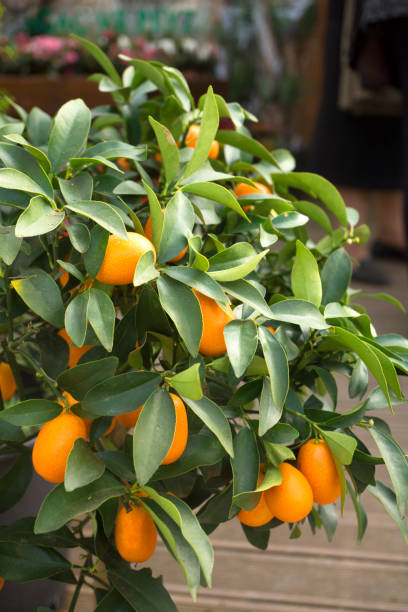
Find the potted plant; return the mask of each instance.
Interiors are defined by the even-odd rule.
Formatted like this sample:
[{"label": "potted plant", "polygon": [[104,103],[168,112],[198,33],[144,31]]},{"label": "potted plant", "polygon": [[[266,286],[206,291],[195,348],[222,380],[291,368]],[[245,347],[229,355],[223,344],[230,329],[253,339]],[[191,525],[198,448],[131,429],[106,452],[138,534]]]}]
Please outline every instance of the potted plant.
[{"label": "potted plant", "polygon": [[[36,515],[0,527],[0,574],[7,581],[24,582],[48,577],[76,584],[69,610],[73,611],[83,584],[94,586],[98,600],[96,610],[176,610],[164,584],[147,569],[128,565],[148,560],[154,552],[158,534],[184,571],[193,599],[201,582],[210,587],[214,553],[208,535],[225,520],[241,521],[245,537],[255,546],[265,549],[272,529],[287,529],[291,538],[323,526],[331,538],[348,494],[356,510],[359,540],[367,524],[360,496],[365,489],[383,504],[407,540],[404,512],[407,499],[408,465],[403,451],[375,410],[403,402],[397,374],[407,374],[407,340],[395,334],[378,335],[350,282],[351,261],[344,247],[351,241],[366,240],[368,231],[330,183],[320,176],[295,171],[293,156],[286,150],[269,150],[252,138],[246,124],[256,119],[236,103],[228,103],[210,88],[196,106],[181,72],[165,65],[131,58],[122,76],[94,44],[81,40],[107,73],[98,77],[101,87],[112,91],[113,105],[91,110],[78,98],[63,105],[54,118],[35,108],[28,115],[17,105],[18,119],[2,115],[0,151],[1,241],[1,371],[3,405],[0,414],[1,452],[19,454],[11,472],[0,481],[0,500],[7,494],[10,507],[22,496],[31,471],[26,440],[35,440],[31,458],[35,471],[53,486]],[[356,407],[345,413],[337,403],[338,378],[345,377]],[[385,462],[393,489],[376,480],[376,466]],[[374,456],[360,438],[368,430],[379,450]],[[73,563],[61,549],[81,549],[81,563]],[[322,237],[312,239],[307,228],[319,225]],[[221,116],[234,129],[218,129]],[[379,386],[368,390],[369,371]],[[382,297],[401,307],[392,297]]]}]

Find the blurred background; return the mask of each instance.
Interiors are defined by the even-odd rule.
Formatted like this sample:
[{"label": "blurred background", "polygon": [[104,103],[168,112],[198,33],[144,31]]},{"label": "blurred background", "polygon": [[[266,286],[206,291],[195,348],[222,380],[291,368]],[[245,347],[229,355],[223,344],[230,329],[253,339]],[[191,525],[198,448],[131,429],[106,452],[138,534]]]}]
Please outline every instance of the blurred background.
[{"label": "blurred background", "polygon": [[[110,102],[109,94],[98,92],[97,85],[87,78],[99,69],[89,54],[69,35],[73,32],[96,42],[120,69],[119,53],[165,62],[183,70],[196,99],[213,83],[215,91],[232,101],[238,101],[260,119],[250,127],[253,135],[269,147],[288,147],[296,157],[298,170],[321,173],[340,189],[347,204],[357,209],[361,221],[372,228],[371,240],[350,252],[355,259],[354,288],[379,293],[385,288],[408,306],[406,266],[407,172],[408,107],[408,0],[394,0],[84,0],[3,0],[0,4],[0,90],[27,110],[37,105],[52,114],[71,97],[82,97],[90,107]],[[181,611],[307,611],[406,612],[408,608],[408,553],[399,533],[375,499],[365,499],[370,523],[363,544],[357,547],[354,511],[348,507],[331,544],[321,530],[314,536],[305,529],[301,540],[289,541],[285,528],[275,530],[266,553],[249,547],[234,521],[213,534],[216,556],[214,590],[201,594],[197,604],[190,603],[183,577],[162,546],[155,556],[155,573],[162,573]],[[366,301],[379,332],[407,333],[406,317],[388,302]],[[392,419],[402,447],[408,448],[408,428],[402,412]],[[94,610],[90,596],[85,590],[77,609],[83,612]],[[0,105],[7,106],[6,97],[0,96]],[[352,408],[344,398],[344,410]]]}]

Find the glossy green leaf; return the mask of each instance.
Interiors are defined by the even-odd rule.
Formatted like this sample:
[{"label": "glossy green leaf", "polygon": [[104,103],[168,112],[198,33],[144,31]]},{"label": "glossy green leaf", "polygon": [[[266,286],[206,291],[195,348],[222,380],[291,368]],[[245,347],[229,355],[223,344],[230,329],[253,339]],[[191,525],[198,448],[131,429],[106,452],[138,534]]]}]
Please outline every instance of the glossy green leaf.
[{"label": "glossy green leaf", "polygon": [[[29,176],[21,171],[10,168],[0,168],[0,188],[8,190],[13,190],[42,195],[48,199],[47,191]],[[2,200],[7,203],[6,196]],[[13,203],[13,199],[10,201]],[[19,207],[24,207],[20,205]]]},{"label": "glossy green leaf", "polygon": [[352,460],[354,452],[357,446],[357,442],[355,438],[347,434],[335,431],[321,431],[322,435],[329,447],[331,451],[341,464],[345,465],[349,465]]},{"label": "glossy green leaf", "polygon": [[105,160],[116,159],[120,157],[124,157],[128,159],[132,159],[134,161],[146,159],[146,145],[135,146],[125,142],[113,140],[108,140],[106,141],[101,141],[90,147],[84,152],[83,157],[96,158],[104,158]]},{"label": "glossy green leaf", "polygon": [[[193,292],[187,287],[181,283],[168,277],[161,276],[157,281],[160,301],[163,308],[173,321],[187,348],[193,357],[197,356],[202,334],[202,316],[199,303]],[[187,318],[184,313],[188,313]]]},{"label": "glossy green leaf", "polygon": [[142,254],[136,266],[134,274],[133,281],[134,286],[139,286],[154,280],[160,276],[159,272],[157,270],[154,265],[154,255],[153,251],[149,250]]},{"label": "glossy green leaf", "polygon": [[60,290],[58,286],[51,276],[41,269],[32,268],[31,270],[27,270],[27,277],[17,280],[10,281],[13,287],[20,297],[34,313],[38,315],[43,319],[58,328],[63,327],[64,317],[64,310]]},{"label": "glossy green leaf", "polygon": [[202,247],[202,241],[200,236],[196,235],[188,239],[189,251],[189,255],[190,259],[189,264],[194,268],[206,272],[209,267],[209,262],[207,258],[200,252]]},{"label": "glossy green leaf", "polygon": [[191,236],[195,220],[195,215],[193,207],[187,197],[178,190],[166,206],[158,256],[158,262],[160,263],[168,261],[179,255],[187,245],[188,238]]},{"label": "glossy green leaf", "polygon": [[81,488],[71,492],[65,491],[63,482],[56,486],[47,496],[42,503],[35,522],[34,533],[38,534],[50,532],[61,527],[74,518],[87,512],[91,512],[97,508],[108,499],[122,495],[125,491],[124,486],[114,478],[106,474],[104,474],[97,480]]},{"label": "glossy green leaf", "polygon": [[[282,413],[283,407],[289,387],[289,373],[287,357],[284,350],[278,341],[265,326],[260,326],[258,332],[269,374],[270,379],[271,397],[265,389],[263,400],[261,395],[259,435],[262,435],[269,429],[278,422]],[[262,406],[264,409],[261,413]]]},{"label": "glossy green leaf", "polygon": [[144,371],[132,371],[109,378],[97,384],[87,392],[82,402],[84,410],[94,416],[113,416],[134,410],[143,404],[160,383],[161,377],[159,373]]},{"label": "glossy green leaf", "polygon": [[301,227],[306,224],[310,220],[306,216],[294,211],[290,211],[282,213],[271,219],[271,223],[274,228],[279,231],[291,229]]},{"label": "glossy green leaf", "polygon": [[279,163],[269,151],[259,142],[251,137],[239,132],[230,130],[217,130],[216,139],[221,143],[226,144],[239,149],[268,162],[276,167],[279,167]]},{"label": "glossy green leaf", "polygon": [[223,186],[216,183],[202,182],[196,182],[198,183],[186,184],[181,188],[182,191],[206,198],[220,203],[236,212],[241,216],[248,221],[248,218],[232,192]]},{"label": "glossy green leaf", "polygon": [[239,378],[244,374],[248,366],[251,362],[254,356],[257,346],[258,341],[257,334],[257,328],[255,324],[252,320],[235,320],[227,324],[224,329],[224,336],[227,349],[227,353],[236,377]]},{"label": "glossy green leaf", "polygon": [[352,270],[351,260],[347,252],[342,247],[330,254],[322,269],[321,276],[323,295],[322,303],[325,305],[330,303],[341,301],[350,283]]},{"label": "glossy green leaf", "polygon": [[186,473],[198,467],[217,464],[225,455],[225,451],[214,436],[207,432],[205,433],[193,434],[189,435],[187,445],[182,455],[178,460],[171,464],[163,465],[159,468],[154,476],[154,480],[158,480],[172,478]]},{"label": "glossy green leaf", "polygon": [[84,150],[87,142],[91,119],[91,112],[82,99],[78,99],[67,101],[60,109],[55,118],[51,131],[48,146],[48,157],[51,161],[52,169],[57,174],[70,158],[75,157]]},{"label": "glossy green leaf", "polygon": [[365,510],[355,492],[352,486],[347,481],[347,488],[353,503],[357,519],[357,524],[358,528],[357,535],[357,541],[361,542],[367,527],[367,516]]},{"label": "glossy green leaf", "polygon": [[170,448],[174,435],[176,420],[176,415],[173,401],[168,392],[163,389],[158,389],[149,397],[144,405],[134,429],[133,438],[133,457],[135,472],[140,486],[146,484],[165,458]]},{"label": "glossy green leaf", "polygon": [[22,242],[21,238],[16,237],[15,232],[15,226],[4,226],[0,225],[0,257],[8,266],[12,265],[20,250]]},{"label": "glossy green leaf", "polygon": [[86,336],[88,317],[88,311],[90,292],[86,291],[74,297],[67,307],[65,313],[65,325],[64,325],[68,335],[76,346],[83,346]]},{"label": "glossy green leaf", "polygon": [[33,546],[27,546],[16,544],[10,542],[4,543],[0,543],[0,571],[2,576],[7,581],[20,582],[22,583],[51,577],[70,568],[70,562],[56,551],[51,549]]},{"label": "glossy green leaf", "polygon": [[164,273],[171,278],[191,287],[203,294],[221,303],[227,304],[229,301],[227,297],[222,290],[219,284],[211,277],[203,271],[193,268],[185,266],[172,267],[164,268]]},{"label": "glossy green leaf", "polygon": [[251,429],[246,427],[242,427],[234,439],[234,456],[231,461],[233,476],[233,502],[240,507],[250,510],[259,502],[259,495],[254,495],[250,496],[246,494],[256,491],[259,472],[259,456],[255,436]]},{"label": "glossy green leaf", "polygon": [[282,321],[310,327],[314,329],[326,329],[330,326],[325,321],[319,310],[312,304],[303,300],[295,299],[288,299],[277,302],[270,307],[271,314],[271,318]]},{"label": "glossy green leaf", "polygon": [[[0,514],[12,508],[24,495],[32,479],[33,467],[30,453],[22,453],[21,455],[17,455],[10,469],[0,477]],[[1,414],[5,411],[1,411]]]},{"label": "glossy green leaf", "polygon": [[381,431],[376,427],[370,427],[369,432],[373,438],[383,458],[395,490],[398,510],[401,517],[405,516],[404,515],[408,499],[408,461],[403,451],[396,441],[390,435],[383,431]]},{"label": "glossy green leaf", "polygon": [[149,121],[155,133],[159,145],[165,176],[167,183],[171,183],[176,178],[179,167],[179,151],[173,136],[168,128],[157,121],[153,117],[149,116]]},{"label": "glossy green leaf", "polygon": [[293,265],[291,275],[291,280],[292,290],[296,298],[303,299],[313,303],[317,308],[320,306],[322,297],[322,286],[317,261],[310,251],[301,241],[296,240],[296,256]]},{"label": "glossy green leaf", "polygon": [[29,399],[11,406],[0,412],[0,419],[17,426],[29,426],[40,425],[54,418],[60,414],[62,409],[59,403],[45,399]]},{"label": "glossy green leaf", "polygon": [[234,281],[239,280],[246,276],[256,268],[259,263],[265,256],[268,250],[257,253],[250,244],[241,242],[233,245],[211,257],[209,260],[210,266],[208,273],[213,278],[218,281]]},{"label": "glossy green leaf", "polygon": [[[10,143],[3,143],[0,143],[0,158],[3,162],[6,168],[12,168],[23,173],[40,186],[45,197],[49,200],[53,200],[53,190],[52,185],[46,173],[37,160],[30,152],[20,147]],[[17,136],[17,140],[25,142],[24,138]],[[40,150],[39,155],[44,155]],[[47,162],[46,155],[44,156]]]},{"label": "glossy green leaf", "polygon": [[217,104],[214,96],[212,87],[209,85],[205,99],[199,134],[193,152],[193,154],[184,171],[183,176],[185,177],[189,176],[199,169],[208,158],[209,151],[218,129],[219,119]]},{"label": "glossy green leaf", "polygon": [[199,400],[193,400],[184,396],[182,399],[203,422],[214,434],[230,456],[233,457],[233,449],[231,429],[228,421],[223,412],[218,405],[206,397],[203,397]]},{"label": "glossy green leaf", "polygon": [[102,201],[82,201],[78,200],[74,202],[67,203],[66,207],[71,210],[77,213],[93,220],[99,225],[111,233],[127,240],[127,233],[121,215],[109,204]]},{"label": "glossy green leaf", "polygon": [[90,239],[91,237],[90,245],[84,256],[85,267],[91,278],[95,278],[102,264],[104,258],[109,237],[109,233],[105,229],[98,225],[93,228],[90,233]]},{"label": "glossy green leaf", "polygon": [[[35,158],[41,167],[48,176],[51,170],[51,166],[50,162],[44,152],[40,149],[36,147],[31,145],[22,135],[18,134],[7,134],[6,138],[11,141],[22,145],[25,150]],[[47,187],[53,189],[50,183]]]},{"label": "glossy green leaf", "polygon": [[57,380],[59,386],[66,390],[75,398],[79,401],[83,399],[87,392],[99,383],[113,377],[118,366],[119,361],[117,357],[111,356],[99,360],[77,365],[68,369],[59,376]]},{"label": "glossy green leaf", "polygon": [[308,201],[295,201],[294,205],[297,211],[307,216],[311,219],[315,221],[325,230],[327,234],[332,234],[333,230],[330,220],[328,216],[322,208],[318,205]]},{"label": "glossy green leaf", "polygon": [[362,314],[349,306],[341,304],[337,302],[331,302],[326,305],[324,312],[324,318],[349,318],[358,317]]},{"label": "glossy green leaf", "polygon": [[72,34],[72,37],[79,41],[83,47],[85,47],[99,64],[110,78],[113,82],[120,86],[122,84],[120,76],[116,69],[110,60],[100,47],[94,43],[86,39],[75,34]]},{"label": "glossy green leaf", "polygon": [[93,482],[101,477],[105,470],[105,466],[103,462],[91,449],[88,443],[80,437],[75,442],[68,457],[65,473],[64,485],[67,492],[83,487]]},{"label": "glossy green leaf", "polygon": [[285,423],[278,423],[268,430],[262,437],[269,442],[277,444],[287,444],[294,441],[299,437],[299,433],[292,425]]},{"label": "glossy green leaf", "polygon": [[199,373],[200,367],[200,363],[194,363],[191,367],[184,370],[173,376],[164,378],[179,394],[193,400],[200,400],[203,395]]},{"label": "glossy green leaf", "polygon": [[41,235],[49,232],[55,229],[61,224],[65,217],[65,213],[54,210],[46,199],[41,196],[36,196],[31,199],[28,207],[21,214],[16,223],[15,232],[16,237],[27,237]]},{"label": "glossy green leaf", "polygon": [[33,107],[29,113],[27,119],[27,132],[30,141],[37,147],[45,145],[48,141],[49,136],[52,124],[52,120],[49,114],[37,107]]},{"label": "glossy green leaf", "polygon": [[150,186],[144,181],[142,181],[147,194],[149,204],[151,221],[152,229],[152,242],[155,247],[157,253],[158,252],[162,235],[164,221],[162,209],[156,194]]},{"label": "glossy green leaf", "polygon": [[403,312],[405,313],[406,309],[401,302],[394,297],[386,293],[380,293],[370,294],[364,293],[360,293],[359,292],[358,297],[368,298],[372,298],[387,302],[392,304],[398,308]]},{"label": "glossy green leaf", "polygon": [[259,290],[248,281],[242,279],[229,282],[222,282],[221,285],[225,292],[240,300],[241,302],[250,306],[268,318],[272,318],[272,314],[270,309]]},{"label": "glossy green leaf", "polygon": [[92,199],[93,187],[93,180],[91,176],[88,172],[83,172],[68,180],[58,178],[58,181],[62,195],[68,204],[78,201],[89,201]]},{"label": "glossy green leaf", "polygon": [[112,568],[112,563],[110,563],[108,573],[109,581],[122,596],[131,606],[135,612],[177,612],[177,609],[162,583],[162,578],[153,578],[151,569],[146,567],[136,571],[121,563],[116,570]]}]

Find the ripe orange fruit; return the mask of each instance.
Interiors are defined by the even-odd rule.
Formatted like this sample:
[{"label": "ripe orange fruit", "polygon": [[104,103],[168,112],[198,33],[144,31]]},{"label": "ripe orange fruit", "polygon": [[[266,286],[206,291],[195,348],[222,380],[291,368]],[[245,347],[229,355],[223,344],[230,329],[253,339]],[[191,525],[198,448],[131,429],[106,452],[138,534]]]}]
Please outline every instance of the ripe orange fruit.
[{"label": "ripe orange fruit", "polygon": [[[62,394],[66,401],[68,405],[68,407],[70,407],[79,402],[76,400],[71,394],[66,391],[65,390]],[[58,402],[61,406],[65,407],[65,404],[63,400],[59,400]]]},{"label": "ripe orange fruit", "polygon": [[135,426],[142,408],[142,406],[132,411],[127,413],[121,414],[116,417],[119,423],[123,426],[127,428],[130,428]]},{"label": "ripe orange fruit", "polygon": [[[94,420],[95,419],[89,418],[83,418],[81,417],[85,425],[86,429],[86,434],[87,438],[89,438],[91,426]],[[114,417],[110,425],[107,429],[103,434],[103,438],[109,435],[114,429],[116,424],[116,417]]]},{"label": "ripe orange fruit", "polygon": [[298,454],[297,463],[297,467],[306,478],[312,489],[315,502],[322,505],[334,502],[341,494],[341,490],[340,481],[332,454],[327,444],[324,440],[313,438],[301,446]]},{"label": "ripe orange fruit", "polygon": [[275,332],[275,331],[273,327],[271,326],[267,326],[267,328],[273,335]]},{"label": "ripe orange fruit", "polygon": [[[251,527],[256,527],[264,525],[272,520],[273,516],[265,500],[264,493],[262,492],[258,503],[251,511],[241,510],[237,516],[241,523]],[[261,484],[264,478],[264,474],[261,472],[258,479],[257,486]]]},{"label": "ripe orange fruit", "polygon": [[139,563],[147,561],[153,554],[155,550],[157,541],[157,530],[153,520],[149,513],[141,506],[132,504],[131,509],[128,513],[125,507],[121,506],[116,517],[114,536],[116,547],[121,557],[126,561]]},{"label": "ripe orange fruit", "polygon": [[150,250],[154,252],[154,262],[157,258],[153,244],[146,237],[134,232],[128,232],[128,241],[115,235],[109,235],[108,243],[104,259],[101,267],[96,277],[97,280],[104,283],[114,285],[123,285],[132,283],[135,270],[140,257],[146,252]]},{"label": "ripe orange fruit", "polygon": [[272,514],[281,521],[293,523],[301,520],[307,516],[311,510],[313,505],[313,493],[310,485],[306,478],[299,470],[289,463],[283,462],[279,467],[282,477],[282,483],[265,491],[264,495],[267,504]]},{"label": "ripe orange fruit", "polygon": [[130,165],[126,158],[122,157],[121,157],[117,159],[117,164],[123,169],[127,171],[131,170]]},{"label": "ripe orange fruit", "polygon": [[[235,188],[234,193],[238,199],[239,198],[251,194],[262,193],[267,194],[272,192],[269,187],[260,182],[254,181],[255,187],[252,186],[245,183],[238,183]],[[243,206],[244,213],[251,209],[253,205],[249,204]]]},{"label": "ripe orange fruit", "polygon": [[[149,214],[149,216],[144,229],[146,237],[151,241],[152,239],[152,226],[151,217]],[[186,246],[178,255],[168,261],[172,262],[176,262],[183,258],[186,252],[188,247]],[[163,216],[165,212],[163,208],[162,210]]]},{"label": "ripe orange fruit", "polygon": [[5,580],[1,575],[0,577],[0,591],[1,591],[4,585]]},{"label": "ripe orange fruit", "polygon": [[65,329],[65,328],[58,331],[58,335],[64,339],[67,343],[69,347],[69,356],[68,367],[74,367],[85,353],[93,347],[90,345],[79,347],[72,346],[72,341]]},{"label": "ripe orange fruit", "polygon": [[5,401],[9,399],[13,396],[17,389],[16,383],[11,368],[9,364],[5,362],[0,362],[0,392],[3,399]]},{"label": "ripe orange fruit", "polygon": [[162,462],[163,465],[170,464],[176,461],[181,456],[185,449],[188,438],[188,425],[186,409],[184,404],[180,397],[170,392],[170,395],[174,404],[176,415],[175,431],[171,445],[166,456]]},{"label": "ripe orange fruit", "polygon": [[229,305],[226,312],[220,307],[215,300],[206,296],[195,290],[193,290],[199,302],[203,320],[203,329],[199,348],[199,352],[204,355],[212,357],[216,357],[226,352],[226,346],[223,332],[225,325],[235,318]]},{"label": "ripe orange fruit", "polygon": [[[195,148],[197,141],[200,129],[200,125],[196,124],[193,124],[189,126],[185,140],[186,147]],[[209,152],[208,157],[211,159],[217,159],[219,152],[219,144],[217,140],[213,140]]]},{"label": "ripe orange fruit", "polygon": [[77,415],[63,411],[59,416],[49,421],[43,425],[38,435],[33,448],[32,459],[35,471],[46,480],[50,482],[57,483],[63,482],[65,474],[67,459],[76,439],[81,438],[86,439],[86,426],[82,419]]}]

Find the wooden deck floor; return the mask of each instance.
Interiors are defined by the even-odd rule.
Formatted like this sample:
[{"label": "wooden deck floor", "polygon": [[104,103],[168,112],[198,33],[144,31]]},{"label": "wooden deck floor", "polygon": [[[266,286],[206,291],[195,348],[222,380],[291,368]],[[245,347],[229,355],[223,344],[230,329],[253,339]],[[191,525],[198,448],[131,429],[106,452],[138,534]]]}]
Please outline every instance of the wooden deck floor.
[{"label": "wooden deck floor", "polygon": [[[363,499],[369,519],[366,535],[361,545],[356,545],[356,521],[353,509],[349,502],[332,543],[328,543],[323,533],[318,532],[314,537],[306,526],[303,535],[299,540],[288,540],[288,531],[285,525],[273,530],[269,549],[264,552],[254,549],[247,544],[237,520],[221,526],[212,536],[215,552],[215,566],[212,590],[201,589],[196,605],[192,603],[185,585],[184,576],[163,545],[159,545],[153,559],[154,575],[163,574],[165,584],[173,596],[181,612],[340,612],[408,612],[408,550],[397,528],[377,501],[366,493]],[[408,318],[388,303],[366,300],[367,308],[375,321],[378,333],[391,332],[408,334]],[[408,450],[408,424],[407,405],[402,405],[393,418],[386,411],[380,415],[389,421],[393,431],[403,448]],[[407,271],[403,265],[388,266],[393,282],[387,290],[408,306]],[[75,612],[92,612],[95,606],[91,594],[84,589]],[[346,397],[346,388],[340,388],[345,410],[353,406]],[[364,291],[380,291],[378,287],[364,285]],[[69,591],[60,612],[67,612]],[[408,396],[408,379],[402,380],[405,395]]]}]

